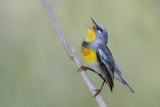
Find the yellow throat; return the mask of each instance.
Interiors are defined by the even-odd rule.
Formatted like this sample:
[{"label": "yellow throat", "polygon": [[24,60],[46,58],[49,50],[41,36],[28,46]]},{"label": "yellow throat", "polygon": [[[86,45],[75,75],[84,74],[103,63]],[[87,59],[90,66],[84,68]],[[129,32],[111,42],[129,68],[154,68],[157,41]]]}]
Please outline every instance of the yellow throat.
[{"label": "yellow throat", "polygon": [[92,28],[89,28],[87,35],[85,39],[86,42],[92,42],[96,37],[95,33]]}]

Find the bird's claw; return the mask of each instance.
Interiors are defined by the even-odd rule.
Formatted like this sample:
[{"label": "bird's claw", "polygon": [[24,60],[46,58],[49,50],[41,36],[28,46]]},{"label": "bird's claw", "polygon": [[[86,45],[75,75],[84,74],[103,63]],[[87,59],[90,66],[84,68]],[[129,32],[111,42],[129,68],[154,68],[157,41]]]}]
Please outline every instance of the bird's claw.
[{"label": "bird's claw", "polygon": [[87,69],[87,67],[83,66],[82,66],[76,71],[79,72],[80,72],[84,70],[85,72]]},{"label": "bird's claw", "polygon": [[97,90],[93,90],[96,91],[95,95],[92,97],[96,97],[101,91],[101,89]]}]

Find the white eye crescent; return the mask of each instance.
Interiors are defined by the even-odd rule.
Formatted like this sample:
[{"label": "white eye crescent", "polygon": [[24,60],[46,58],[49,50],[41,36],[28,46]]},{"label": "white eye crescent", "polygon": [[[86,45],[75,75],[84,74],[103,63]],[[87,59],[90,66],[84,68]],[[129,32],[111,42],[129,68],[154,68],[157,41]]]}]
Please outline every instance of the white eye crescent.
[{"label": "white eye crescent", "polygon": [[98,29],[98,33],[101,33],[103,31],[99,30]]}]

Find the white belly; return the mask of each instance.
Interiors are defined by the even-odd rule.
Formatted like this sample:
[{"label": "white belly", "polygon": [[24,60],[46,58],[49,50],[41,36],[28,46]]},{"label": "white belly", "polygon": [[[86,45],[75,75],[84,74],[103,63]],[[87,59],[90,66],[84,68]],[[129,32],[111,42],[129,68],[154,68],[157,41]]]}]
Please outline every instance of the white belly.
[{"label": "white belly", "polygon": [[88,62],[88,64],[89,68],[93,69],[95,71],[99,74],[102,74],[102,71],[100,67],[99,63],[92,61]]}]

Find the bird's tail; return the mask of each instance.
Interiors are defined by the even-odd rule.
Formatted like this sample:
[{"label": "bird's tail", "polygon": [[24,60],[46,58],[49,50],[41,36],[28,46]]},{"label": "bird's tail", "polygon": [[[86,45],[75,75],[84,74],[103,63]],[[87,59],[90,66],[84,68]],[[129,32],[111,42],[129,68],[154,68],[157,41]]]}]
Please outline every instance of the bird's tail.
[{"label": "bird's tail", "polygon": [[125,77],[121,76],[123,83],[128,90],[133,93],[135,93],[135,92],[128,83],[124,78]]},{"label": "bird's tail", "polygon": [[122,75],[122,74],[117,72],[117,75],[115,77],[116,79],[123,83],[128,90],[133,93],[135,93],[135,92],[128,83]]}]

